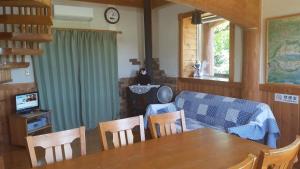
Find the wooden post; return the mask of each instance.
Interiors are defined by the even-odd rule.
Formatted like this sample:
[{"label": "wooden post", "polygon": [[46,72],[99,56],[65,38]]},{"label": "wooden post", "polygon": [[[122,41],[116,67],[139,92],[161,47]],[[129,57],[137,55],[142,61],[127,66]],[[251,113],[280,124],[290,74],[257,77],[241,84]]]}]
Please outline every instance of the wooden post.
[{"label": "wooden post", "polygon": [[213,45],[214,33],[212,28],[210,24],[208,22],[207,24],[203,24],[203,39],[202,56],[202,61],[206,61],[207,63],[207,67],[205,68],[205,72],[210,76],[214,76],[213,67],[214,67],[213,50]]},{"label": "wooden post", "polygon": [[260,100],[259,93],[259,84],[260,62],[259,53],[260,47],[259,32],[260,32],[258,28],[245,28],[244,31],[244,45],[243,50],[244,48],[243,67],[242,89],[242,98],[247,99],[259,101]]},{"label": "wooden post", "polygon": [[152,13],[151,4],[151,0],[144,0],[144,22],[145,40],[145,65],[148,72],[151,77],[152,77],[152,41]]}]

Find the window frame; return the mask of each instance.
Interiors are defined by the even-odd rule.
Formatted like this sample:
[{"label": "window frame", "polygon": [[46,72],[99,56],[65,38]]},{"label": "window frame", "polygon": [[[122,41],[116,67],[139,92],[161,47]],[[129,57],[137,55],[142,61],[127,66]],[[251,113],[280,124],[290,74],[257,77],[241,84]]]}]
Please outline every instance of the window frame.
[{"label": "window frame", "polygon": [[[179,32],[179,77],[182,78],[192,78],[190,77],[184,77],[183,74],[184,69],[183,64],[183,58],[184,60],[183,53],[183,19],[185,19],[191,17],[194,11],[191,11],[189,12],[178,14]],[[230,23],[230,31],[229,35],[230,40],[229,57],[229,76],[228,81],[230,82],[234,82],[234,78],[235,58],[235,24],[229,21]],[[214,79],[213,81],[218,81]]]}]

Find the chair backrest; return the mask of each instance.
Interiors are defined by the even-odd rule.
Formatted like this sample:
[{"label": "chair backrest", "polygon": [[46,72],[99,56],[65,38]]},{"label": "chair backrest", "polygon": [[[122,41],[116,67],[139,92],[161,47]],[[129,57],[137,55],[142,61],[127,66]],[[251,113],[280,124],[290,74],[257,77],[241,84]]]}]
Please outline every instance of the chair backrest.
[{"label": "chair backrest", "polygon": [[262,150],[260,155],[261,155],[258,167],[262,169],[274,168],[283,169],[289,169],[293,167],[295,159],[296,159],[299,151],[300,142],[300,138],[298,135],[296,139],[294,142],[287,146],[283,148],[271,150]]},{"label": "chair backrest", "polygon": [[[178,132],[175,124],[177,120],[180,120],[181,124],[181,131],[179,132],[185,132],[186,130],[186,124],[185,119],[184,110],[182,110],[180,111],[168,113],[164,113],[162,114],[149,116],[150,131],[152,136],[152,138],[156,138],[170,135],[177,134]],[[158,131],[159,130],[159,133],[158,135]],[[158,125],[159,129],[158,128],[157,127]]]},{"label": "chair backrest", "polygon": [[140,139],[141,141],[145,141],[145,133],[144,128],[143,115],[139,116],[128,118],[111,121],[99,123],[100,140],[103,148],[105,149],[103,150],[109,150],[106,134],[108,132],[112,133],[113,137],[113,145],[116,149],[117,148],[121,146],[125,146],[129,144],[133,144],[134,140],[134,135],[133,137],[132,129],[137,126],[139,126],[140,130]]},{"label": "chair backrest", "polygon": [[0,169],[5,169],[4,160],[2,156],[0,156]]},{"label": "chair backrest", "polygon": [[45,159],[47,164],[52,164],[50,163],[58,162],[64,160],[63,155],[62,146],[64,150],[64,155],[66,160],[72,159],[73,155],[71,144],[75,139],[80,138],[80,141],[81,155],[86,155],[86,144],[85,131],[85,127],[80,127],[80,128],[63,131],[54,133],[47,134],[36,136],[29,136],[26,138],[27,142],[27,145],[29,153],[31,159],[31,163],[32,167],[36,167],[39,166],[35,150],[35,147],[41,147],[45,149]]},{"label": "chair backrest", "polygon": [[240,163],[229,168],[227,169],[254,169],[256,160],[257,158],[255,155],[251,154],[249,154],[247,158],[243,161]]}]

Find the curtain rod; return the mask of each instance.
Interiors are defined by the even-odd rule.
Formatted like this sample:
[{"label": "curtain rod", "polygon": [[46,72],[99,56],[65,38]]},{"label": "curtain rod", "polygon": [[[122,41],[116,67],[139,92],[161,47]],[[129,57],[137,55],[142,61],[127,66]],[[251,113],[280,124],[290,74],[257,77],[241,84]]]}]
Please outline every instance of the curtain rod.
[{"label": "curtain rod", "polygon": [[59,30],[74,30],[83,31],[98,32],[114,32],[118,34],[122,34],[122,31],[107,30],[93,29],[87,29],[73,28],[54,28],[56,27],[52,28],[52,29]]}]

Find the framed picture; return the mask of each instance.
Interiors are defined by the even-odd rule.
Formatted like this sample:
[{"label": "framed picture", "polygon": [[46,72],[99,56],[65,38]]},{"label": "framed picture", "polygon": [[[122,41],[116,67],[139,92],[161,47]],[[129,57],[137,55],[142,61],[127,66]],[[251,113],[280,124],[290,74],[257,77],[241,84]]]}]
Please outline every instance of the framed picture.
[{"label": "framed picture", "polygon": [[282,17],[270,18],[266,20],[266,64],[267,62],[266,71],[266,81],[269,83],[278,83],[289,84],[300,85],[300,13],[295,15],[284,16]]}]

